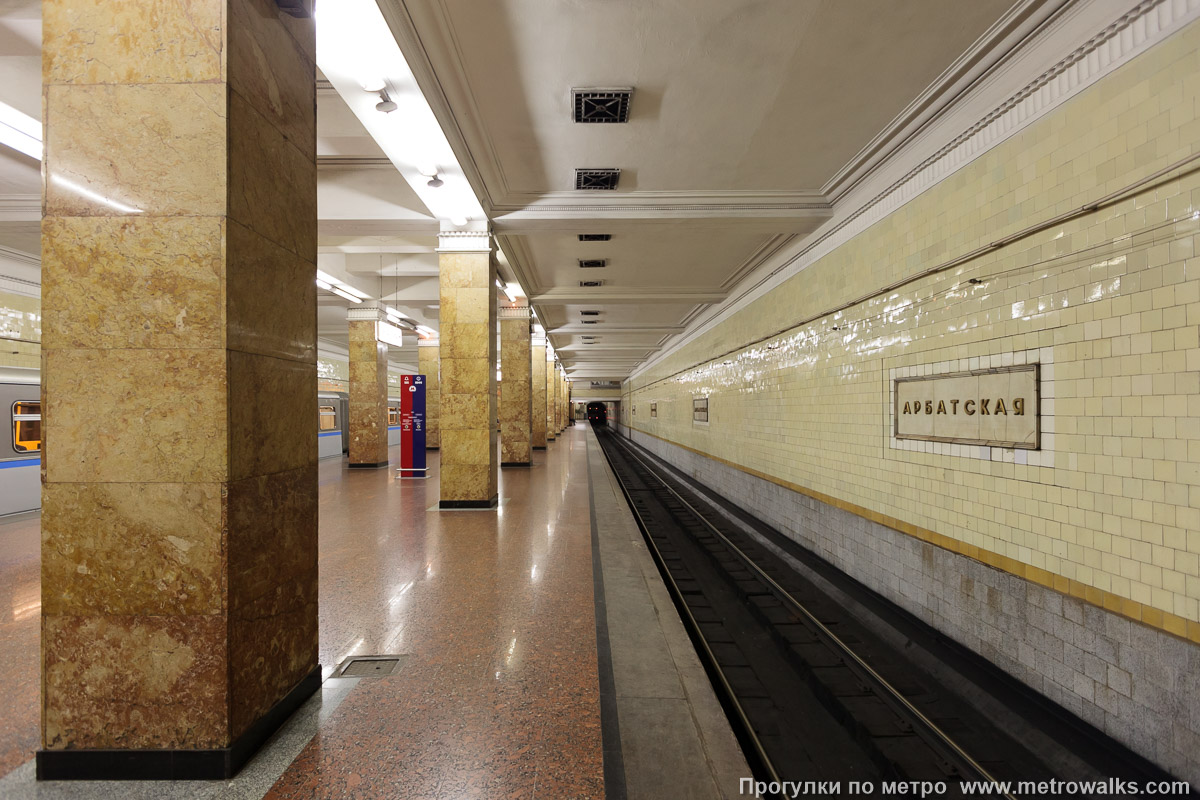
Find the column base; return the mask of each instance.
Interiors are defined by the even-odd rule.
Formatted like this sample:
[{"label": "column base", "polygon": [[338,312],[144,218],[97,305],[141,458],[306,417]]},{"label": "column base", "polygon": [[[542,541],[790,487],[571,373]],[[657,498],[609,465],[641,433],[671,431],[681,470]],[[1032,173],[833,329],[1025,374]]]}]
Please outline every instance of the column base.
[{"label": "column base", "polygon": [[384,462],[370,463],[351,463],[348,465],[350,469],[380,469],[389,466],[390,461],[382,461]]},{"label": "column base", "polygon": [[529,461],[522,461],[518,462],[501,462],[501,468],[514,467],[531,467],[532,463]]},{"label": "column base", "polygon": [[440,447],[438,446],[427,446],[426,449],[427,451],[431,450],[436,451],[440,449]]},{"label": "column base", "polygon": [[534,446],[533,445],[532,450],[536,451],[541,450],[539,451],[544,451],[548,448],[545,446]]},{"label": "column base", "polygon": [[488,500],[439,500],[439,510],[483,509],[497,508],[498,504],[498,495]]},{"label": "column base", "polygon": [[41,781],[93,780],[213,780],[230,779],[243,767],[266,741],[321,685],[321,668],[319,664],[287,694],[244,732],[230,747],[210,750],[121,750],[111,749],[37,750],[36,755],[36,780]]}]

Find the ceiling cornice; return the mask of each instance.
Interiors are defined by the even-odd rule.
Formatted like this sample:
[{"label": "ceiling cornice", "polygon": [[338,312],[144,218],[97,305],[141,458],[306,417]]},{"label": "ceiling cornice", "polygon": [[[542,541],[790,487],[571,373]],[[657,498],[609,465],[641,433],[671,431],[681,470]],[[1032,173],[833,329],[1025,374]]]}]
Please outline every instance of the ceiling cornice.
[{"label": "ceiling cornice", "polygon": [[[39,256],[5,246],[0,244],[0,258],[26,265],[40,268],[41,260]],[[12,280],[20,280],[15,278]],[[36,283],[33,285],[41,285]]]},{"label": "ceiling cornice", "polygon": [[[494,202],[484,172],[490,173],[494,185],[506,186],[501,175],[498,183],[494,173],[500,163],[481,123],[479,111],[466,80],[459,46],[449,22],[449,16],[443,0],[425,0],[419,3],[412,0],[378,0],[379,7],[394,36],[421,91],[429,105],[477,198],[490,219],[493,215]],[[451,76],[439,76],[434,70],[426,44],[418,33],[410,9],[414,6],[432,16],[436,30],[426,34],[437,39],[432,45],[453,56],[454,66]],[[456,116],[448,98],[447,89],[465,100],[466,107]],[[481,162],[476,160],[471,142],[482,142],[488,158]],[[445,86],[442,80],[453,80],[454,86]]]},{"label": "ceiling cornice", "polygon": [[386,157],[368,156],[338,156],[326,155],[317,157],[317,163],[318,169],[388,169],[397,171],[392,161]]},{"label": "ceiling cornice", "polygon": [[[656,356],[639,366],[630,377],[637,377],[897,209],[1055,109],[1147,49],[1200,18],[1200,0],[1143,0],[1113,19],[1112,4],[1103,0],[1077,0],[1026,41],[1021,53],[964,94],[957,103],[889,159],[839,199],[832,218],[809,237],[785,249],[746,277],[727,299],[690,324],[687,330]],[[1056,60],[1027,80],[1028,63],[1044,62],[1049,52]],[[962,122],[969,108],[970,121]]]},{"label": "ceiling cornice", "polygon": [[2,195],[0,199],[0,221],[15,222],[40,221],[42,214],[41,195]]},{"label": "ceiling cornice", "polygon": [[997,21],[965,52],[828,181],[821,188],[821,193],[835,201],[856,185],[946,110],[956,104],[978,81],[1019,50],[1030,37],[1070,6],[1078,4],[1078,0],[1020,0]]},{"label": "ceiling cornice", "polygon": [[536,272],[532,268],[533,258],[524,239],[520,237],[497,234],[495,238],[498,246],[504,255],[509,267],[513,271],[513,276],[529,297],[540,293],[543,288],[536,276]]},{"label": "ceiling cornice", "polygon": [[603,287],[587,288],[554,287],[542,293],[530,295],[531,301],[538,303],[558,304],[593,303],[597,304],[612,303],[635,304],[703,304],[719,302],[725,299],[726,293],[718,291],[693,290],[667,287],[663,288],[626,288],[614,287],[607,290]]}]

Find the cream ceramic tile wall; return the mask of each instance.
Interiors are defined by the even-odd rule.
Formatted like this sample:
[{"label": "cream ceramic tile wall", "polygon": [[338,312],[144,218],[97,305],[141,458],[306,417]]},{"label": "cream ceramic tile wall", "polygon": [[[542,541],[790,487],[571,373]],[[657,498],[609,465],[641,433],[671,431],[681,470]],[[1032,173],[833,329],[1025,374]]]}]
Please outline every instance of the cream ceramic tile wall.
[{"label": "cream ceramic tile wall", "polygon": [[13,367],[40,368],[41,316],[41,299],[0,291],[0,367]]},{"label": "cream ceramic tile wall", "polygon": [[348,359],[333,358],[328,356],[319,356],[317,361],[318,377],[318,390],[325,391],[349,392],[349,366]]},{"label": "cream ceramic tile wall", "polygon": [[[1195,623],[1200,617],[1200,265],[1195,256],[1200,226],[1200,175],[1197,163],[1102,209],[1026,237],[955,268],[799,327],[798,322],[1100,198],[1200,151],[1200,27],[1193,25],[1124,66],[1015,137],[1001,144],[625,386],[621,423],[786,483],[793,484]],[[1045,352],[1055,391],[1041,403],[1048,446],[1025,464],[1011,451],[997,454],[924,452],[892,446],[888,401],[891,370],[955,363],[974,368],[981,360]],[[692,422],[692,399],[709,397],[710,425]]]}]

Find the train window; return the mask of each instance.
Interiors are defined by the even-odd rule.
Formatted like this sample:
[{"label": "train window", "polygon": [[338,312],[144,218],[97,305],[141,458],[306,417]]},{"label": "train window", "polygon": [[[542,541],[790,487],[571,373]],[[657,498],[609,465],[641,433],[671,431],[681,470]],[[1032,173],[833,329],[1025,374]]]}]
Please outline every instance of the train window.
[{"label": "train window", "polygon": [[40,452],[42,443],[41,426],[41,401],[18,401],[12,405],[13,435],[13,448],[18,452]]},{"label": "train window", "polygon": [[336,412],[334,406],[319,406],[319,431],[337,430]]},{"label": "train window", "polygon": [[400,425],[400,409],[396,407],[388,407],[388,425],[393,426]]},{"label": "train window", "polygon": [[651,418],[657,418],[657,403],[652,403],[650,407],[650,414]]},{"label": "train window", "polygon": [[694,422],[708,423],[709,419],[708,397],[693,398],[693,418]]}]

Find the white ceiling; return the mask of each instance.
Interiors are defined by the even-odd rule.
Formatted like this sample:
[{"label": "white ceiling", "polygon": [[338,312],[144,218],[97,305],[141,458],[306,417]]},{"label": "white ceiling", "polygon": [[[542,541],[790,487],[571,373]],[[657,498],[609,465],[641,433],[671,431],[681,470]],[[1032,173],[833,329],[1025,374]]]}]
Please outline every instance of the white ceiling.
[{"label": "white ceiling", "polygon": [[[884,0],[574,0],[377,0],[491,221],[501,247],[501,273],[524,288],[573,378],[623,379],[780,249],[797,243],[829,218],[841,193],[912,129],[913,119],[951,101],[968,68],[1000,55],[1019,20],[1064,0],[923,0],[905,3]],[[319,268],[436,329],[438,305],[436,239],[438,223],[334,89],[318,76]],[[36,117],[40,112],[40,0],[0,0],[0,100]],[[40,173],[38,163],[0,147],[0,248],[37,255]],[[577,125],[571,119],[571,87],[634,87],[628,124]],[[322,292],[318,312],[319,337],[334,349],[346,346],[346,301]],[[623,173],[616,192],[578,192],[572,188],[575,167],[619,167]],[[416,344],[392,352],[396,365],[416,365]],[[579,269],[580,258],[608,258],[604,269]],[[610,233],[612,241],[581,243],[579,233]],[[594,325],[583,325],[582,310],[600,310]],[[580,280],[598,280],[601,288],[579,287]]]},{"label": "white ceiling", "polygon": [[[840,188],[886,144],[889,126],[936,104],[940,93],[987,52],[1009,46],[1006,36],[1031,7],[1053,5],[1061,0],[925,0],[903,3],[886,0],[617,0],[546,3],[542,0],[379,0],[408,60],[464,165],[474,167],[473,181],[516,278],[529,293],[572,377],[622,379],[775,252],[812,232],[830,216]],[[634,88],[627,124],[577,124],[572,119],[571,88]],[[575,191],[572,178],[577,167],[616,167],[623,170],[616,192]],[[605,269],[579,269],[579,258],[608,258]],[[580,243],[579,233],[611,233],[610,242]],[[583,326],[578,311],[600,310],[599,324]],[[580,288],[579,280],[603,279],[599,288]],[[579,344],[583,331],[598,336],[594,345]]]}]

